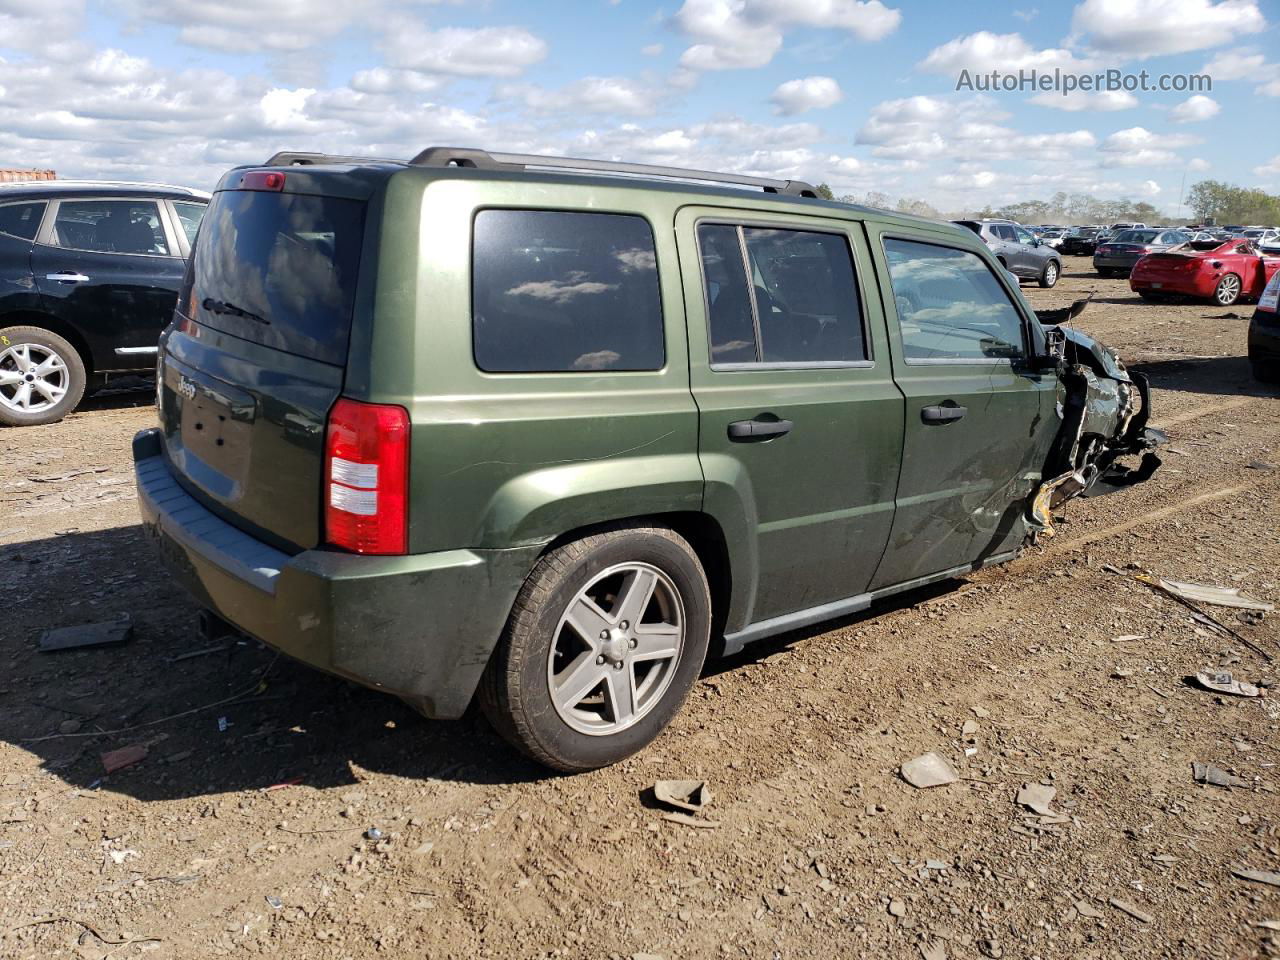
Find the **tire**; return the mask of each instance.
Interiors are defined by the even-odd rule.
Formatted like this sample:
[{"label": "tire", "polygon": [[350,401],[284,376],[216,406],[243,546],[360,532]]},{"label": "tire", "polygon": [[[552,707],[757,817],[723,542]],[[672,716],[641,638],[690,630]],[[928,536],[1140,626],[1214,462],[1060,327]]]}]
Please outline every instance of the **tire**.
[{"label": "tire", "polygon": [[1232,305],[1241,297],[1242,287],[1240,277],[1232,272],[1221,277],[1214,289],[1213,299],[1216,304],[1224,307]]},{"label": "tire", "polygon": [[1056,260],[1049,260],[1045,265],[1038,281],[1041,288],[1051,288],[1056,285],[1060,274],[1060,263]]},{"label": "tire", "polygon": [[[707,578],[692,547],[674,531],[661,527],[632,527],[604,531],[563,545],[544,555],[527,578],[518,595],[504,632],[481,680],[478,697],[483,712],[500,735],[531,758],[559,772],[580,772],[613,764],[638,751],[655,739],[680,709],[703,666],[710,639],[711,603]],[[647,604],[629,604],[629,587],[647,582],[641,577],[651,577],[654,585]],[[643,609],[641,629],[625,619],[626,610]],[[618,707],[612,691],[621,690],[633,713]],[[669,645],[674,654],[670,658],[653,657],[659,646]],[[577,611],[581,630],[569,622],[570,609]],[[603,641],[595,627],[607,628],[610,639]],[[633,652],[643,637],[648,651]],[[552,695],[557,680],[564,694]]]},{"label": "tire", "polygon": [[80,403],[86,389],[87,377],[83,361],[76,349],[63,337],[42,328],[29,326],[15,326],[0,329],[0,424],[12,426],[32,426],[52,423],[62,419]]},{"label": "tire", "polygon": [[1273,384],[1280,383],[1280,363],[1255,360],[1251,360],[1251,370],[1253,378],[1263,383]]}]

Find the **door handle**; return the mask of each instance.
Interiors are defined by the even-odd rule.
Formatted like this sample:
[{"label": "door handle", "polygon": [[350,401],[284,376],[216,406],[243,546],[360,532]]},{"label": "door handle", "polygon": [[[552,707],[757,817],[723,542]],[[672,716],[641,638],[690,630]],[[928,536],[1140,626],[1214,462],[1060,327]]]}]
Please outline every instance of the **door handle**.
[{"label": "door handle", "polygon": [[963,418],[967,412],[967,408],[949,402],[939,405],[926,406],[921,409],[921,418],[924,423],[933,424],[954,422]]},{"label": "door handle", "polygon": [[793,424],[791,420],[775,420],[754,419],[731,422],[728,426],[728,437],[735,441],[750,441],[785,435],[791,431]]},{"label": "door handle", "polygon": [[46,274],[46,280],[70,283],[88,282],[91,278],[85,275],[69,271]]}]

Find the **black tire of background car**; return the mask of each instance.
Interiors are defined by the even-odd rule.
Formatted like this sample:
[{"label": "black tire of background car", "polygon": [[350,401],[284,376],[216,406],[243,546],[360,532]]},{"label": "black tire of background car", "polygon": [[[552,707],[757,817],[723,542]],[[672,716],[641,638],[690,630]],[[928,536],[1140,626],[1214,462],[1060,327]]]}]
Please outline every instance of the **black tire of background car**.
[{"label": "black tire of background car", "polygon": [[[1045,264],[1038,282],[1040,287],[1045,288],[1051,288],[1056,284],[1061,272],[1061,268],[1058,260],[1050,260]],[[1052,267],[1052,275],[1050,275]]]},{"label": "black tire of background car", "polygon": [[1261,382],[1271,384],[1280,383],[1280,362],[1251,360],[1251,369],[1253,378]]},{"label": "black tire of background car", "polygon": [[86,388],[87,376],[83,361],[77,350],[64,338],[43,328],[28,326],[16,326],[0,329],[0,352],[7,350],[12,346],[24,343],[34,344],[56,353],[66,364],[68,379],[67,391],[57,403],[48,409],[25,415],[0,404],[0,424],[11,426],[35,426],[57,422],[73,410],[81,402]]},{"label": "black tire of background car", "polygon": [[[702,669],[710,640],[711,604],[707,578],[691,545],[671,529],[661,527],[623,527],[606,530],[565,544],[544,555],[527,578],[518,595],[504,632],[489,662],[477,693],[482,710],[500,736],[535,760],[561,772],[580,772],[611,765],[647,746],[664,729],[680,709]],[[612,735],[592,736],[573,730],[558,717],[548,686],[547,665],[556,627],[566,606],[593,577],[614,564],[642,561],[660,569],[675,583],[684,604],[685,643],[673,677],[661,701],[635,725]]]}]

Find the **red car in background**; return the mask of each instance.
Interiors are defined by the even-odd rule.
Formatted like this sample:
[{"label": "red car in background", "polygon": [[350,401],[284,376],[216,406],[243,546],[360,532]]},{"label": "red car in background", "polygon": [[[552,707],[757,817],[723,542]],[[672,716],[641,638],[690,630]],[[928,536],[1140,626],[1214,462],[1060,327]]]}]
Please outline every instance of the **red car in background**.
[{"label": "red car in background", "polygon": [[1197,242],[1187,243],[1164,251],[1147,254],[1137,261],[1130,276],[1130,288],[1146,300],[1159,301],[1177,297],[1189,297],[1210,301],[1226,307],[1241,299],[1257,299],[1262,293],[1268,281],[1280,268],[1280,257],[1263,256],[1251,241],[1236,238],[1213,246]]}]

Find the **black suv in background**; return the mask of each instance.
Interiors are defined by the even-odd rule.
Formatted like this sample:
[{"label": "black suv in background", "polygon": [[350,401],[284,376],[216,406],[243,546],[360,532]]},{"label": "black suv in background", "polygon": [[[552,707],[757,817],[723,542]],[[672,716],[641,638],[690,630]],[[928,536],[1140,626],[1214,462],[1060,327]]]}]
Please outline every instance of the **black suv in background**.
[{"label": "black suv in background", "polygon": [[74,181],[41,181],[0,185],[0,424],[20,426],[55,422],[74,409],[88,389],[104,384],[111,376],[153,371],[159,334],[170,321],[189,251],[210,196],[202,192],[168,185]]},{"label": "black suv in background", "polygon": [[980,220],[957,220],[953,222],[970,230],[979,236],[990,249],[1002,266],[1019,279],[1035,279],[1041,287],[1049,288],[1055,285],[1061,273],[1061,260],[1057,251],[1032,234],[1027,228],[1010,220],[996,219]]}]

